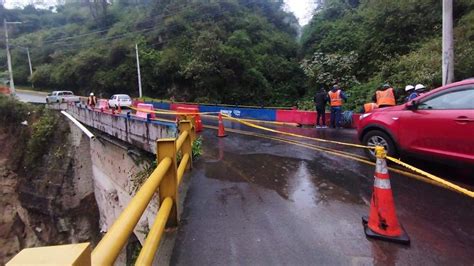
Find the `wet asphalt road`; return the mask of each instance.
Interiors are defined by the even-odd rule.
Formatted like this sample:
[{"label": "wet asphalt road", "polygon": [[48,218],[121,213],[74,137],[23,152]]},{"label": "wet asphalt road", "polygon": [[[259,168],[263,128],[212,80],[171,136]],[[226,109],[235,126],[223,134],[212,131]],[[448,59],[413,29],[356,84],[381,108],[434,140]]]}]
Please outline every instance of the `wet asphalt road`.
[{"label": "wet asphalt road", "polygon": [[[398,217],[413,241],[409,247],[365,238],[360,217],[368,214],[373,179],[374,167],[360,162],[278,141],[228,132],[228,138],[217,138],[214,130],[207,129],[202,133],[204,154],[194,165],[171,263],[175,265],[390,265],[398,264],[435,265],[474,265],[474,223],[473,200],[457,193],[392,172],[391,179]],[[470,189],[474,187],[471,172],[426,162],[414,160],[410,162],[424,169],[463,184]],[[281,130],[310,136],[356,143],[355,132],[350,130],[322,130],[277,126],[269,126]],[[342,147],[337,145],[302,141],[338,150],[363,155],[361,149]],[[261,131],[234,123],[226,122],[226,128],[262,133]],[[22,100],[35,101],[45,97],[26,96],[18,95]],[[217,125],[216,121],[206,121],[206,124]],[[269,133],[272,137],[278,134]]]},{"label": "wet asphalt road", "polygon": [[37,92],[23,91],[17,90],[16,92],[16,96],[19,100],[23,102],[38,103],[46,103],[45,98],[46,100],[46,93]]},{"label": "wet asphalt road", "polygon": [[[206,129],[202,132],[204,153],[194,166],[171,263],[175,265],[367,265],[375,264],[390,265],[396,264],[437,265],[473,265],[474,261],[474,200],[460,194],[395,173],[390,173],[398,217],[411,238],[411,247],[374,240],[366,239],[360,217],[368,214],[374,171],[374,167],[357,161],[277,141],[227,132],[229,137],[217,139],[215,130]],[[353,142],[357,139],[353,130],[322,130],[281,127],[281,129],[301,134]],[[452,169],[441,166],[430,166],[423,162],[412,161],[439,173],[452,173]],[[315,143],[319,145],[362,154],[358,149]],[[226,122],[226,127],[257,132],[244,126]],[[461,169],[455,179],[463,180],[468,178]],[[466,187],[473,185],[468,181]]]}]

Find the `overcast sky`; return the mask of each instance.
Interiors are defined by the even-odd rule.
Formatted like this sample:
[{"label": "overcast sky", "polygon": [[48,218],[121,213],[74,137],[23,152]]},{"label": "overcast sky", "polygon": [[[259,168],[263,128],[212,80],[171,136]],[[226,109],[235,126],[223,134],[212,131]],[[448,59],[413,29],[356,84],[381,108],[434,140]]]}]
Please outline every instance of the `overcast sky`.
[{"label": "overcast sky", "polygon": [[[312,11],[314,7],[314,0],[285,0],[287,7],[288,11],[293,12],[298,19],[300,24],[302,26],[308,23],[311,18]],[[10,8],[19,6],[23,6],[30,3],[35,3],[35,0],[5,0],[5,7]],[[49,3],[53,5],[56,3],[56,0],[44,0],[40,2],[45,2]]]},{"label": "overcast sky", "polygon": [[311,18],[313,9],[315,8],[314,0],[284,0],[287,5],[289,11],[293,12],[298,19],[301,26],[306,25],[309,21]]}]

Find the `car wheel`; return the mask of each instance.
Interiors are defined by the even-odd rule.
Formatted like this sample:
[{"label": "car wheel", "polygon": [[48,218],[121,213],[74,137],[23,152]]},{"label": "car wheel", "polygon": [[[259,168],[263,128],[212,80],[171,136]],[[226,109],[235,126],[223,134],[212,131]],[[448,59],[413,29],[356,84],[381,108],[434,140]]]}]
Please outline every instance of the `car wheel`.
[{"label": "car wheel", "polygon": [[[378,130],[373,130],[365,134],[362,141],[364,145],[369,146],[375,147],[376,146],[383,146],[387,152],[388,155],[392,157],[396,157],[397,153],[395,144],[391,138],[385,132]],[[372,149],[365,149],[367,156],[371,158],[370,159],[375,161],[376,157],[375,156],[375,151]]]}]

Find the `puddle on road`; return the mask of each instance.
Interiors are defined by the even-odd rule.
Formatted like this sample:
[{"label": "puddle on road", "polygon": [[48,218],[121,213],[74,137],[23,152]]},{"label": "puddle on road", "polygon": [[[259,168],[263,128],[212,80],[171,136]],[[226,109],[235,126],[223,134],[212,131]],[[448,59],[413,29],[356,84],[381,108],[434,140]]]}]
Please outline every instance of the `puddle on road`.
[{"label": "puddle on road", "polygon": [[230,182],[244,182],[249,183],[275,191],[284,199],[293,201],[306,206],[312,206],[316,204],[328,203],[329,200],[336,200],[346,202],[363,203],[359,196],[357,177],[343,177],[330,173],[319,163],[267,154],[251,154],[243,155],[226,152],[224,156],[219,156],[221,160],[217,159],[213,160],[208,160],[204,163],[205,173],[207,177]]}]

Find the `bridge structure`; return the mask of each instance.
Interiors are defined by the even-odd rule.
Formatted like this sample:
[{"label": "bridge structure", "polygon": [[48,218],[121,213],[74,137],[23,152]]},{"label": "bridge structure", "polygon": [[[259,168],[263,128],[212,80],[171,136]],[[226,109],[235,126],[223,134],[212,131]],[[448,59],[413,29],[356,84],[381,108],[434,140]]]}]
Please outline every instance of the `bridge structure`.
[{"label": "bridge structure", "polygon": [[[98,265],[112,265],[149,201],[153,201],[153,193],[158,190],[159,211],[145,241],[136,265],[151,265],[164,228],[179,225],[170,265],[207,264],[356,264],[471,264],[474,258],[470,251],[474,246],[474,213],[465,211],[472,207],[472,200],[418,175],[397,167],[389,166],[398,215],[413,242],[409,247],[366,239],[360,217],[367,215],[373,186],[374,164],[363,158],[363,152],[355,147],[342,147],[332,143],[322,144],[274,133],[266,133],[229,120],[224,122],[229,138],[217,138],[215,133],[217,124],[214,119],[205,119],[205,130],[199,135],[204,139],[203,156],[193,164],[189,148],[195,137],[192,122],[176,123],[139,118],[126,113],[115,114],[91,110],[83,106],[67,106],[67,112],[86,125],[149,152],[156,153],[158,166],[113,225],[106,229],[107,234],[95,249],[86,244],[73,245],[64,252],[69,261]],[[351,130],[316,130],[308,128],[298,128],[275,124],[267,127],[277,130],[317,138],[354,143],[357,138]],[[177,205],[177,190],[184,172],[191,167],[189,186],[181,217]],[[40,249],[26,250],[26,257],[37,255]],[[176,154],[182,149],[179,166]],[[447,174],[440,169],[439,174]]]}]

